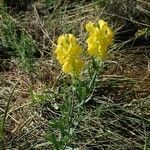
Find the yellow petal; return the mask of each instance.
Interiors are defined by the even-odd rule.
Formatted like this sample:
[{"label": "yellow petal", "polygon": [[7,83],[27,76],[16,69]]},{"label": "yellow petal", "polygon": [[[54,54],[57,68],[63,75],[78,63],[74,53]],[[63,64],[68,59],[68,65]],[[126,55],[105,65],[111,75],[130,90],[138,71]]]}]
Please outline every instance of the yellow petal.
[{"label": "yellow petal", "polygon": [[100,30],[101,29],[103,29],[101,30],[106,29],[107,25],[107,24],[108,23],[103,20],[99,20],[98,24],[99,23]]},{"label": "yellow petal", "polygon": [[88,32],[93,32],[94,30],[94,25],[90,20],[86,25],[85,27]]},{"label": "yellow petal", "polygon": [[71,74],[72,72],[72,68],[70,64],[68,63],[70,62],[68,62],[64,63],[64,65],[62,67],[62,71],[65,73]]},{"label": "yellow petal", "polygon": [[76,39],[74,35],[72,34],[68,34],[68,39],[70,43],[76,43],[77,40]]}]

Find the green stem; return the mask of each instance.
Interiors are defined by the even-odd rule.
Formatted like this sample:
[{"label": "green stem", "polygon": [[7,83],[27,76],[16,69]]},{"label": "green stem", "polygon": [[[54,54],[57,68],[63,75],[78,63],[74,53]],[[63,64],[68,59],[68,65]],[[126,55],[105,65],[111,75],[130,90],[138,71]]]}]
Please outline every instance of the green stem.
[{"label": "green stem", "polygon": [[[3,143],[5,143],[5,139],[4,141],[5,135],[5,128],[6,120],[8,112],[11,99],[13,95],[14,91],[16,87],[19,82],[19,78],[18,80],[14,86],[10,94],[6,107],[4,114],[3,121],[2,120],[2,125],[1,130],[2,128],[2,137]],[[4,145],[3,144],[3,146],[4,146]]]},{"label": "green stem", "polygon": [[92,59],[92,66],[94,70],[95,71],[91,81],[89,85],[89,89],[91,92],[91,90],[94,86],[97,75],[99,71],[99,67],[96,63],[95,59],[93,57]]},{"label": "green stem", "polygon": [[90,92],[91,90],[94,85],[98,71],[96,70],[90,83],[89,86]]}]

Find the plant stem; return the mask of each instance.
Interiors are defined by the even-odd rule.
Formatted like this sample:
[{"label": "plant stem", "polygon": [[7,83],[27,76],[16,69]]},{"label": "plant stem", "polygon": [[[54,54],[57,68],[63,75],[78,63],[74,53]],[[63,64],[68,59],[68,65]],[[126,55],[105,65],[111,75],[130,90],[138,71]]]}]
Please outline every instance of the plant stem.
[{"label": "plant stem", "polygon": [[[8,112],[11,99],[13,95],[15,89],[19,82],[19,79],[18,79],[11,92],[8,100],[4,114],[3,120],[2,123],[2,128],[1,126],[2,132],[2,139],[3,143],[6,143],[5,142],[5,139],[4,141],[5,135],[5,128],[6,120]],[[3,144],[3,148],[4,148],[4,146],[5,144]]]},{"label": "plant stem", "polygon": [[95,81],[98,71],[96,70],[90,83],[89,87],[90,91],[91,89],[94,85]]}]

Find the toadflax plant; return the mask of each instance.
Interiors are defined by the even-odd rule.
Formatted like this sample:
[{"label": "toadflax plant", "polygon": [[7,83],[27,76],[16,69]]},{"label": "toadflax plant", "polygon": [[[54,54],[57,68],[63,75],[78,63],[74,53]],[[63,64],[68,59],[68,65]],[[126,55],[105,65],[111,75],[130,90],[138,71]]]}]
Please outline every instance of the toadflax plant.
[{"label": "toadflax plant", "polygon": [[[68,86],[65,82],[62,86],[61,84],[63,103],[60,107],[60,111],[61,115],[56,119],[50,121],[50,126],[53,131],[48,136],[48,140],[53,146],[57,150],[65,150],[68,146],[71,150],[74,147],[70,147],[74,134],[74,132],[81,118],[82,112],[84,108],[84,104],[89,100],[95,86],[97,76],[102,69],[104,65],[104,61],[106,58],[108,51],[108,47],[112,44],[113,40],[113,30],[109,27],[108,23],[102,20],[99,20],[97,25],[89,21],[86,25],[86,31],[89,33],[86,41],[87,45],[87,51],[91,59],[90,63],[83,62],[81,58],[81,54],[83,50],[82,46],[78,42],[73,34],[66,34],[62,35],[58,38],[57,45],[55,51],[56,57],[62,68],[63,72],[71,76],[72,80],[72,85]],[[83,75],[89,76],[88,78],[82,77]]]}]

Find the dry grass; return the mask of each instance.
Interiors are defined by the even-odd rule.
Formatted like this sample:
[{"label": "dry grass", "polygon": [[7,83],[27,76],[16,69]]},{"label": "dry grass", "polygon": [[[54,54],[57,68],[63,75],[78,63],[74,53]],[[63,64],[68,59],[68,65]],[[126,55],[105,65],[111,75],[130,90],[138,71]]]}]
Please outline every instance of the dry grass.
[{"label": "dry grass", "polygon": [[[33,106],[30,93],[30,89],[31,89],[41,94],[44,89],[53,87],[55,83],[60,75],[60,71],[56,64],[53,54],[54,43],[60,34],[70,32],[76,35],[80,40],[82,44],[86,37],[84,30],[84,25],[87,20],[91,20],[96,22],[100,18],[106,19],[112,25],[114,29],[118,29],[122,25],[120,21],[124,22],[127,21],[118,14],[115,16],[119,19],[116,22],[108,10],[107,9],[111,10],[111,6],[105,5],[102,7],[99,6],[99,2],[80,3],[76,2],[70,3],[65,3],[62,5],[54,6],[54,11],[46,9],[42,1],[34,3],[34,7],[30,7],[30,11],[22,12],[22,14],[14,14],[11,11],[12,18],[22,31],[23,30],[28,34],[33,37],[34,41],[39,47],[41,58],[36,58],[36,71],[30,75],[18,67],[16,59],[9,59],[7,67],[7,60],[2,59],[3,63],[1,66],[3,71],[0,72],[0,114],[3,116],[8,97],[15,83],[19,78],[19,82],[14,92],[7,118],[7,139],[9,142],[8,149],[33,149],[39,147],[39,149],[52,149],[47,144],[44,137],[49,129],[48,124],[49,118],[43,117],[51,113],[56,113],[49,109],[49,105],[43,106],[39,105]],[[83,118],[76,131],[76,136],[72,143],[78,146],[81,150],[108,149],[143,149],[144,145],[144,139],[150,135],[150,119],[150,71],[150,45],[135,46],[131,44],[130,45],[121,47],[122,43],[115,43],[114,50],[110,54],[108,60],[108,64],[102,77],[101,83],[97,88],[92,99],[85,107],[85,111],[83,114]],[[138,7],[135,12],[149,15],[148,7],[149,7],[146,1],[138,1]],[[139,25],[137,20],[136,24],[142,27],[147,27],[150,25],[142,19]],[[144,123],[141,114],[141,108],[144,115]],[[145,124],[146,128],[143,127]]]}]

